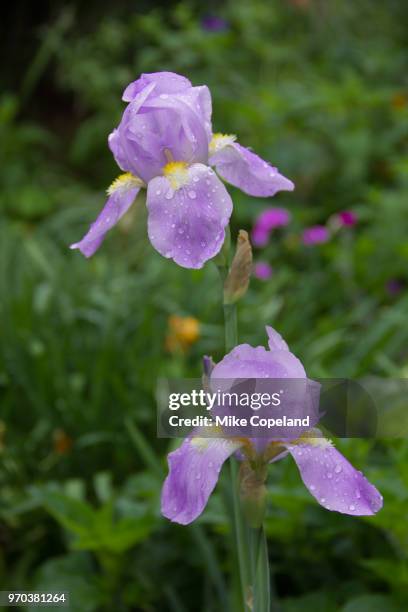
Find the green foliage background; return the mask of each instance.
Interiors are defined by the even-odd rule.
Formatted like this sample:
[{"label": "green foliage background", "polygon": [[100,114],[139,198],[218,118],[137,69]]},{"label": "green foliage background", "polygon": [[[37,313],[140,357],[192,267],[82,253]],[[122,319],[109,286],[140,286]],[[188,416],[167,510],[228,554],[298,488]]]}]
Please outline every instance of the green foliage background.
[{"label": "green foliage background", "polygon": [[[88,262],[67,246],[79,238],[104,202],[104,191],[119,172],[106,145],[107,136],[123,112],[122,89],[142,72],[170,70],[185,74],[196,84],[208,83],[213,97],[215,131],[232,132],[295,181],[296,192],[279,194],[272,200],[256,200],[232,189],[235,206],[232,230],[250,229],[257,214],[268,205],[286,206],[292,213],[292,223],[255,256],[272,264],[275,273],[267,284],[255,279],[239,311],[241,342],[265,343],[264,324],[276,326],[305,365],[310,376],[355,377],[369,373],[398,379],[408,375],[407,213],[408,173],[407,4],[401,1],[239,0],[206,8],[227,20],[228,29],[213,33],[201,28],[202,3],[45,3],[34,17],[23,1],[9,8],[0,110],[0,293],[0,589],[71,590],[71,610],[194,611],[239,610],[233,594],[237,579],[231,553],[231,520],[223,505],[223,480],[203,516],[189,529],[171,525],[159,516],[159,498],[169,444],[155,435],[155,386],[158,375],[199,376],[201,355],[222,356],[223,338],[219,280],[212,264],[199,271],[187,271],[160,257],[147,242],[143,199],[137,202],[124,225],[112,232],[101,250]],[[408,444],[403,440],[342,440],[337,445],[375,483],[384,495],[384,508],[376,517],[358,520],[328,512],[319,507],[300,482],[295,465],[286,460],[270,467],[270,506],[267,528],[275,593],[283,612],[406,610],[408,603]],[[195,316],[201,323],[201,337],[187,354],[174,355],[164,351],[168,317],[172,314]],[[325,222],[344,208],[358,212],[357,228],[338,231],[326,245],[307,249],[299,238],[304,226]],[[62,430],[73,443],[65,452],[57,452],[55,430]],[[386,290],[389,280],[398,280],[401,290],[395,295]]]}]

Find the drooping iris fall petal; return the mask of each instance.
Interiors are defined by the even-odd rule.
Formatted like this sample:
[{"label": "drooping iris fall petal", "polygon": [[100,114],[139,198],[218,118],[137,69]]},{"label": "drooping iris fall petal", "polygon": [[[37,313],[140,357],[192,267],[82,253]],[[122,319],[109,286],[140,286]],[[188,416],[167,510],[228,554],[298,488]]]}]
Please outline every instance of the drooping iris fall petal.
[{"label": "drooping iris fall petal", "polygon": [[112,228],[127,211],[130,208],[142,186],[142,182],[135,177],[127,177],[125,176],[121,179],[123,184],[111,193],[104,207],[93,224],[83,238],[77,243],[71,245],[70,249],[78,249],[87,257],[92,256],[99,247],[103,241],[107,232]]},{"label": "drooping iris fall petal", "polygon": [[162,514],[172,521],[185,525],[195,520],[203,511],[219,477],[219,473],[223,464],[242,444],[236,441],[213,438],[187,438],[179,448],[168,455],[169,473],[163,485],[161,506]]},{"label": "drooping iris fall petal", "polygon": [[172,259],[181,266],[191,268],[201,268],[206,261],[218,253],[224,241],[225,232],[232,210],[232,201],[224,186],[212,170],[202,164],[193,165],[174,170],[172,176],[157,177],[149,182],[147,196],[148,220],[148,233],[150,241],[156,250],[165,257]]},{"label": "drooping iris fall petal", "polygon": [[297,464],[302,480],[313,497],[326,509],[352,515],[373,515],[381,509],[383,502],[382,497],[378,491],[365,477],[362,473],[354,468],[344,456],[329,443],[319,439],[315,444],[302,444],[288,447],[289,451]]},{"label": "drooping iris fall petal", "polygon": [[229,183],[240,189],[247,194],[258,197],[269,197],[275,195],[279,190],[292,191],[294,188],[294,183],[279,173],[277,168],[273,167],[254,153],[236,142],[232,142],[217,150],[214,146],[215,151],[210,157],[210,164],[214,166],[221,177]]}]

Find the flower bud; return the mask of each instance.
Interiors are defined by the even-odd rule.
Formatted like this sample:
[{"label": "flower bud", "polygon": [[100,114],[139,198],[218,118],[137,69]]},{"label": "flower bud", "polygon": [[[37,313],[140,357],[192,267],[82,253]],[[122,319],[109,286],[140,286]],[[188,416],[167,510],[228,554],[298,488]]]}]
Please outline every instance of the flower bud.
[{"label": "flower bud", "polygon": [[246,292],[248,288],[252,269],[252,250],[247,231],[240,230],[238,235],[236,251],[228,274],[224,284],[224,304],[232,304],[239,300]]}]

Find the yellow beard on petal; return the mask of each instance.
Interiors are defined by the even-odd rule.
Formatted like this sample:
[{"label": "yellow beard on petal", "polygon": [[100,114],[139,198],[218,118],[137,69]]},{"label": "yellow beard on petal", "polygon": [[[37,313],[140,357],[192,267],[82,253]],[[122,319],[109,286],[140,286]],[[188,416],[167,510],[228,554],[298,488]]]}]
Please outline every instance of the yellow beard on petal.
[{"label": "yellow beard on petal", "polygon": [[144,186],[143,181],[138,177],[129,172],[127,172],[118,176],[112,183],[107,190],[108,195],[111,195],[119,190],[123,191],[127,191],[130,189]]},{"label": "yellow beard on petal", "polygon": [[236,135],[230,134],[214,133],[209,146],[209,151],[210,155],[211,155],[219,151],[225,147],[232,144],[236,141]]},{"label": "yellow beard on petal", "polygon": [[333,446],[333,442],[323,436],[320,430],[313,428],[306,432],[299,437],[295,442],[295,444],[300,443],[300,444],[304,443],[319,447],[326,448]]},{"label": "yellow beard on petal", "polygon": [[163,174],[169,181],[172,188],[176,190],[189,183],[188,163],[180,161],[171,161],[165,165],[163,169]]}]

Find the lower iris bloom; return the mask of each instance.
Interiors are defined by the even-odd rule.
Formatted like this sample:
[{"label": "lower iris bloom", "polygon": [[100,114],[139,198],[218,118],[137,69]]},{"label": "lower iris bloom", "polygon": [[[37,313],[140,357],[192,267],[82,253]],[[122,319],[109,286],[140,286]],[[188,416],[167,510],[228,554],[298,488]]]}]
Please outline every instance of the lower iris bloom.
[{"label": "lower iris bloom", "polygon": [[[358,471],[347,460],[319,431],[314,429],[295,439],[290,440],[239,438],[203,438],[191,436],[184,441],[180,447],[168,455],[169,473],[164,484],[162,494],[162,514],[170,520],[182,524],[189,524],[201,514],[218,480],[223,463],[232,455],[242,462],[247,462],[250,470],[251,465],[265,466],[290,454],[296,463],[305,486],[318,503],[328,510],[358,516],[375,514],[382,506],[382,497],[375,487]],[[244,344],[237,346],[216,365],[210,375],[210,380],[245,378],[307,378],[302,364],[289,350],[287,344],[276,331],[268,326],[269,350]]]},{"label": "lower iris bloom", "polygon": [[211,122],[212,105],[210,92],[206,86],[193,87],[188,79],[175,73],[160,72],[143,75],[125,89],[123,100],[128,103],[118,127],[109,135],[108,143],[117,163],[124,172],[108,188],[109,197],[103,209],[82,240],[70,246],[89,257],[99,248],[107,233],[129,209],[141,189],[147,189],[146,203],[148,212],[148,235],[153,247],[162,255],[187,268],[199,268],[220,251],[232,211],[232,200],[219,176],[251,196],[270,197],[280,190],[292,190],[295,186],[273,167],[249,150],[237,143],[234,135],[213,134]]}]

